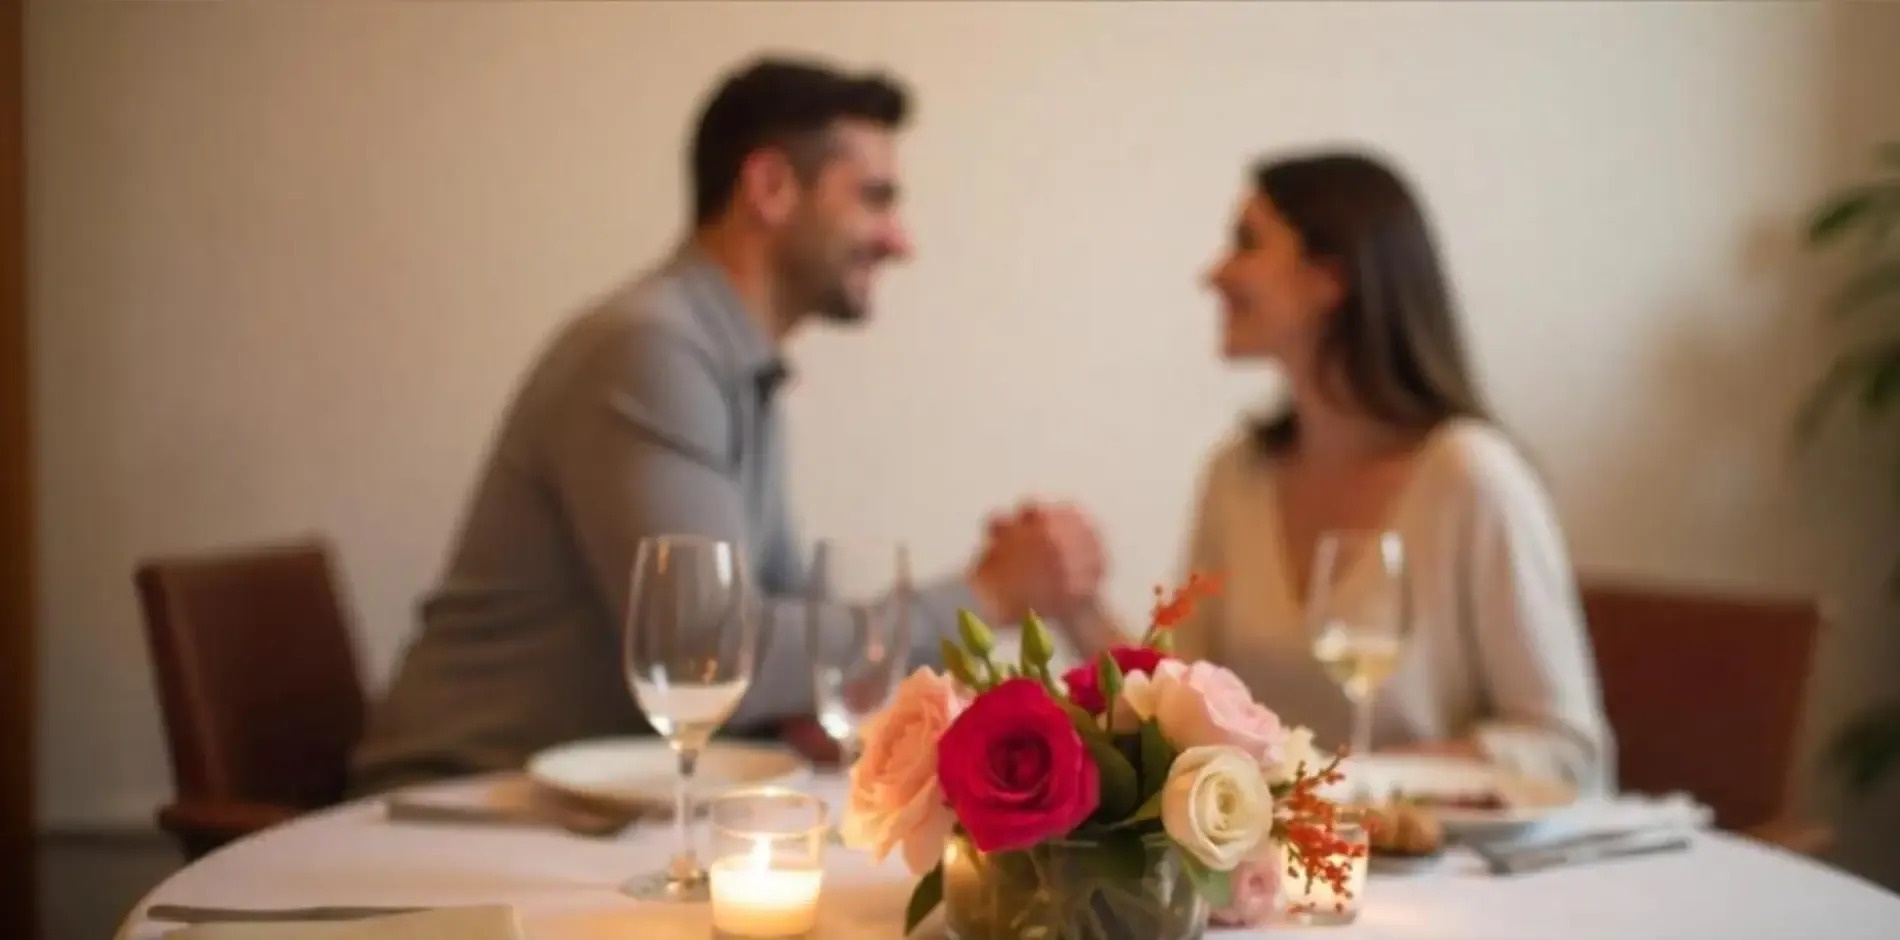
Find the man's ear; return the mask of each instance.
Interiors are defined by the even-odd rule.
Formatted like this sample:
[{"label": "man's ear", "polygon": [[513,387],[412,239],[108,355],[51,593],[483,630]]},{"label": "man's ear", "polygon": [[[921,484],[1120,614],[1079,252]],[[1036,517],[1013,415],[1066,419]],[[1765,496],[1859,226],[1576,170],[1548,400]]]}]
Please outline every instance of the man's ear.
[{"label": "man's ear", "polygon": [[797,174],[784,150],[777,147],[761,147],[746,157],[740,168],[737,191],[742,205],[762,222],[770,226],[781,224],[790,217],[798,202],[801,187]]}]

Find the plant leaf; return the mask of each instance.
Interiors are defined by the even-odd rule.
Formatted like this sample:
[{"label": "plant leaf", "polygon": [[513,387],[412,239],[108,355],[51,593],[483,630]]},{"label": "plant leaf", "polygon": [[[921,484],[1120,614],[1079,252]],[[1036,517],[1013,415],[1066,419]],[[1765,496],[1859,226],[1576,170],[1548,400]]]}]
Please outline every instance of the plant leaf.
[{"label": "plant leaf", "polygon": [[1807,240],[1810,245],[1819,246],[1829,243],[1849,229],[1877,203],[1879,195],[1872,187],[1861,186],[1847,190],[1832,197],[1817,210],[1811,218],[1807,232]]},{"label": "plant leaf", "polygon": [[907,905],[904,932],[906,936],[914,932],[917,928],[935,909],[941,903],[943,895],[943,869],[940,863],[923,877],[914,888]]},{"label": "plant leaf", "polygon": [[1138,777],[1133,766],[1108,737],[1099,734],[1094,736],[1084,735],[1084,742],[1098,769],[1101,799],[1094,818],[1110,823],[1122,821],[1136,810],[1141,801]]},{"label": "plant leaf", "polygon": [[1801,409],[1796,421],[1796,433],[1802,440],[1812,440],[1841,396],[1870,378],[1885,364],[1900,359],[1900,341],[1890,341],[1872,349],[1850,352],[1839,357],[1816,385]]},{"label": "plant leaf", "polygon": [[1108,736],[1090,713],[1066,699],[1056,698],[1056,702],[1067,714],[1086,744],[1092,740],[1099,739],[1107,742]]},{"label": "plant leaf", "polygon": [[1900,702],[1888,702],[1862,712],[1844,726],[1834,739],[1829,750],[1829,760],[1843,774],[1850,789],[1857,795],[1864,795],[1887,773],[1900,764]]},{"label": "plant leaf", "polygon": [[1127,822],[1133,824],[1159,819],[1162,814],[1164,792],[1158,789],[1141,804]]},{"label": "plant leaf", "polygon": [[1895,391],[1900,389],[1900,357],[1873,364],[1871,371],[1861,388],[1861,407],[1868,412],[1878,412],[1884,409],[1891,399]]},{"label": "plant leaf", "polygon": [[1104,652],[1098,656],[1097,667],[1099,691],[1105,704],[1105,714],[1111,722],[1115,704],[1120,697],[1125,678],[1118,664],[1110,653]]},{"label": "plant leaf", "polygon": [[[1846,317],[1868,308],[1900,310],[1900,260],[1881,265],[1877,265],[1855,276],[1836,296],[1830,305],[1832,314],[1838,317]],[[1890,301],[1890,305],[1882,305],[1881,301]]]},{"label": "plant leaf", "polygon": [[1097,838],[1092,850],[1080,857],[1084,870],[1094,879],[1111,884],[1126,884],[1140,881],[1147,872],[1146,848],[1141,837],[1131,833],[1110,833]]},{"label": "plant leaf", "polygon": [[1158,795],[1164,786],[1176,755],[1175,751],[1165,738],[1155,720],[1151,719],[1142,723],[1140,730],[1140,764],[1141,786],[1143,796]]},{"label": "plant leaf", "polygon": [[1214,871],[1206,867],[1191,855],[1183,853],[1182,858],[1184,869],[1194,884],[1197,891],[1212,909],[1225,907],[1231,903],[1231,873]]}]

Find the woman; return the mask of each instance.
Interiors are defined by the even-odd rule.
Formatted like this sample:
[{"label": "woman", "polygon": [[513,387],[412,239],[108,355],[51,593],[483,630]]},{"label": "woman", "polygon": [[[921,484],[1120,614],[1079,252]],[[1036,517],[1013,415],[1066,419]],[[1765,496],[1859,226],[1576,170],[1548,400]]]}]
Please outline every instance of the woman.
[{"label": "woman", "polygon": [[[1190,569],[1223,575],[1224,591],[1176,631],[1179,652],[1227,665],[1287,719],[1312,726],[1322,744],[1350,739],[1350,703],[1312,658],[1304,606],[1316,545],[1327,530],[1391,530],[1401,535],[1410,577],[1412,634],[1397,670],[1378,690],[1372,719],[1374,747],[1477,757],[1596,790],[1608,787],[1612,754],[1570,565],[1552,504],[1526,460],[1487,417],[1464,354],[1445,276],[1420,208],[1399,178],[1374,160],[1354,154],[1330,154],[1261,164],[1239,208],[1231,248],[1206,277],[1224,303],[1223,356],[1230,360],[1271,360],[1283,370],[1291,394],[1283,411],[1216,453],[1205,471],[1189,554]],[[1119,632],[1097,606],[1069,619],[1077,645],[1089,652],[1119,642]]]}]

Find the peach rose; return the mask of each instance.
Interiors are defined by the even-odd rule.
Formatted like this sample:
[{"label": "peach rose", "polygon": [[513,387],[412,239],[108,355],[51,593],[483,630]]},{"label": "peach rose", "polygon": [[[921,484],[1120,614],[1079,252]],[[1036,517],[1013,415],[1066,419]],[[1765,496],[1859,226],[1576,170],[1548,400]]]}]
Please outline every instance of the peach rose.
[{"label": "peach rose", "polygon": [[1156,719],[1164,736],[1177,748],[1223,745],[1238,747],[1266,767],[1277,763],[1287,734],[1277,714],[1258,703],[1242,681],[1231,671],[1204,661],[1188,663],[1170,659],[1159,664],[1152,673],[1127,676],[1122,697],[1141,720]]},{"label": "peach rose", "polygon": [[1250,927],[1265,924],[1275,913],[1281,882],[1281,873],[1277,853],[1270,841],[1262,844],[1265,850],[1242,862],[1231,872],[1231,898],[1226,906],[1210,911],[1209,920],[1212,925],[1227,927]]},{"label": "peach rose", "polygon": [[862,733],[863,749],[850,774],[850,792],[841,830],[845,843],[882,861],[895,848],[901,846],[905,864],[919,876],[938,864],[955,821],[938,783],[938,740],[964,706],[953,680],[922,666],[900,683],[888,708],[867,720]]}]

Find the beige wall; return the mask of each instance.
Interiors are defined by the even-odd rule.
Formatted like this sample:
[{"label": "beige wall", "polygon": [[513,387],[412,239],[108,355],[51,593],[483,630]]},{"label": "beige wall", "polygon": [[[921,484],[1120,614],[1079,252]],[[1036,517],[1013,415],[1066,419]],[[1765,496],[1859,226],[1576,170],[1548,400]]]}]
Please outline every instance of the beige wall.
[{"label": "beige wall", "polygon": [[1198,460],[1272,380],[1216,364],[1212,306],[1193,280],[1219,246],[1246,161],[1273,147],[1364,140],[1398,155],[1434,207],[1492,398],[1548,471],[1582,562],[1620,572],[1797,590],[1816,583],[1815,541],[1788,484],[1782,427],[1814,357],[1790,226],[1842,166],[1836,11],[1824,5],[875,5],[466,4],[114,5],[41,3],[31,15],[32,268],[42,514],[43,816],[52,821],[142,818],[169,787],[128,572],[139,555],[315,529],[338,539],[374,677],[384,677],[433,572],[498,409],[537,344],[564,314],[665,248],[678,233],[681,134],[699,94],[721,67],[760,47],[803,48],[891,66],[915,82],[922,121],[905,147],[920,259],[884,284],[881,319],[866,333],[801,338],[792,411],[798,504],[811,532],[905,534],[933,564],[961,564],[984,511],[1025,491],[1077,496],[1102,514],[1117,562],[1113,593],[1127,607],[1172,571]]}]

